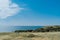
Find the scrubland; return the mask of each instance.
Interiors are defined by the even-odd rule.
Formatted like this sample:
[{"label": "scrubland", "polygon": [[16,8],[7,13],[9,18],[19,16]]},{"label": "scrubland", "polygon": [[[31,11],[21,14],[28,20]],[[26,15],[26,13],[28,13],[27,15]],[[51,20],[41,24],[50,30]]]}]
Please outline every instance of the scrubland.
[{"label": "scrubland", "polygon": [[0,33],[0,40],[60,40],[60,32],[26,32],[16,33],[10,32],[12,33]]}]

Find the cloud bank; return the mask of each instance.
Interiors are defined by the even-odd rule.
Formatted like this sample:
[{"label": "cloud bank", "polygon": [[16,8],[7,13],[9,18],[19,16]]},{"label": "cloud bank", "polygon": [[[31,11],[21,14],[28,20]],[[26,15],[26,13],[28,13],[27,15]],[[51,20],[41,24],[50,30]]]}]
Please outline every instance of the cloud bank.
[{"label": "cloud bank", "polygon": [[21,8],[17,5],[17,4],[12,2],[12,0],[0,0],[0,18],[3,19],[7,18],[7,17],[15,15],[20,11],[23,9]]}]

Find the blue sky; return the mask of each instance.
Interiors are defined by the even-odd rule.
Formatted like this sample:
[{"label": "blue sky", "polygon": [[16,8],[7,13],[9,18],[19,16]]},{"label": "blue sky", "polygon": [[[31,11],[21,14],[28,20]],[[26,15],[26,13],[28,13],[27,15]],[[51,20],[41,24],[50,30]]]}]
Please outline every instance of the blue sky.
[{"label": "blue sky", "polygon": [[[9,11],[7,13],[4,13],[6,11],[0,12],[0,24],[1,26],[4,25],[4,26],[21,26],[21,25],[24,26],[27,25],[27,26],[29,25],[32,26],[32,25],[35,26],[35,25],[40,25],[40,26],[42,25],[43,27],[44,25],[60,25],[60,0],[11,0],[12,3],[11,3],[11,5],[13,9],[9,9],[9,8],[8,9],[5,9],[5,10],[8,10],[9,9]],[[10,14],[9,13],[11,10],[14,12],[11,12]],[[17,12],[17,10],[20,12]],[[13,5],[14,2],[15,4]],[[7,2],[9,2],[8,0]],[[4,5],[5,6],[5,4]],[[16,6],[14,7],[14,6]],[[4,0],[3,0],[4,1]],[[13,6],[12,5],[13,5]],[[2,7],[1,7],[2,8]],[[15,9],[14,9],[15,8]],[[2,9],[1,9],[2,10]],[[3,10],[4,10],[4,9]],[[14,10],[14,11],[13,10]],[[13,13],[14,13],[14,14]],[[4,15],[3,15],[4,14]],[[7,14],[8,14],[8,15]],[[13,15],[12,14],[13,14]],[[1,16],[2,15],[2,16]]]}]

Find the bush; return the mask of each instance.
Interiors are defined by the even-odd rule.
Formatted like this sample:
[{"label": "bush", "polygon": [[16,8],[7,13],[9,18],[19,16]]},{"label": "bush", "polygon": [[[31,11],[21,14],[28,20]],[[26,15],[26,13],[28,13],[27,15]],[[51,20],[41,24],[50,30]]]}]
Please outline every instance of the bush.
[{"label": "bush", "polygon": [[33,37],[37,36],[33,34],[29,34],[29,35],[26,36],[28,37]]}]

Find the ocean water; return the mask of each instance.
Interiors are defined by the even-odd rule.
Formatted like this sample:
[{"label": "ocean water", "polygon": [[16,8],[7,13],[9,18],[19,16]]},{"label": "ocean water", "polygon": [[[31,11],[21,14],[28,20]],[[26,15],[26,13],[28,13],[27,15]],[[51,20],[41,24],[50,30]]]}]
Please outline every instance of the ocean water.
[{"label": "ocean water", "polygon": [[35,29],[43,27],[44,26],[6,26],[4,27],[0,27],[0,32],[12,32],[16,30],[35,30]]}]

